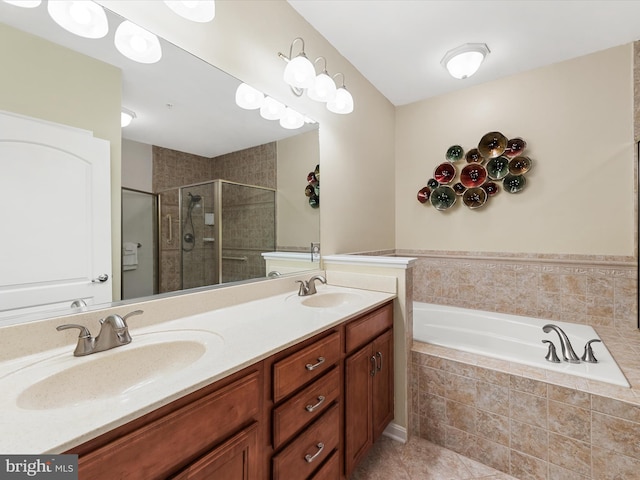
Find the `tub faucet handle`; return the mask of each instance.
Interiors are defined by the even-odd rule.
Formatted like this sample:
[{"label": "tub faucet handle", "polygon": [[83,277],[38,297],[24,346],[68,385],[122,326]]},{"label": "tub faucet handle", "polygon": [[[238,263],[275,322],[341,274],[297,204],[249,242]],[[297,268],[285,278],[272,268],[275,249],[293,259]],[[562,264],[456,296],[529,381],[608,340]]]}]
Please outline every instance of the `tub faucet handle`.
[{"label": "tub faucet handle", "polygon": [[542,340],[542,343],[548,343],[549,345],[548,352],[545,358],[547,361],[555,363],[561,363],[561,361],[557,355],[555,346],[552,341],[546,340]]},{"label": "tub faucet handle", "polygon": [[599,339],[592,339],[585,344],[585,347],[583,355],[581,358],[583,361],[591,363],[598,363],[598,361],[593,352],[593,350],[591,344],[595,342],[601,342],[601,340]]}]

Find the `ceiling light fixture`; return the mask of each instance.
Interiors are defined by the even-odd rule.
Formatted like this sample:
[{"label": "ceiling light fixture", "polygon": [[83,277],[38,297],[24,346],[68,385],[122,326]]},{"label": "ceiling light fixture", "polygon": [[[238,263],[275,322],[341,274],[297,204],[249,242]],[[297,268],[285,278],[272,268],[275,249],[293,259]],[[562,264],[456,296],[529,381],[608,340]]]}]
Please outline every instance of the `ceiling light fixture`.
[{"label": "ceiling light fixture", "polygon": [[347,89],[344,83],[344,74],[340,73],[336,73],[333,78],[339,75],[342,75],[342,85],[336,90],[336,94],[335,98],[331,101],[327,102],[327,109],[333,113],[342,114],[348,114],[354,111],[354,104],[353,97]]},{"label": "ceiling light fixture", "polygon": [[476,73],[485,58],[491,52],[485,43],[467,43],[451,50],[447,52],[441,61],[442,64],[454,78],[461,79],[465,79]]},{"label": "ceiling light fixture", "polygon": [[195,22],[204,23],[212,21],[215,16],[215,2],[212,0],[188,1],[175,1],[165,0],[164,3],[175,13],[184,18]]},{"label": "ceiling light fixture", "polygon": [[127,20],[122,22],[118,27],[115,33],[114,43],[116,47],[123,55],[136,62],[149,64],[154,63],[160,60],[162,56],[162,50],[157,36]]},{"label": "ceiling light fixture", "polygon": [[121,127],[123,128],[128,126],[136,116],[135,112],[134,112],[123,107],[121,110]]},{"label": "ceiling light fixture", "polygon": [[52,1],[48,2],[47,7],[48,13],[57,24],[66,30],[72,33],[82,37],[95,39],[104,37],[108,31],[108,24],[106,15],[102,7],[92,1],[84,0],[79,1]]},{"label": "ceiling light fixture", "polygon": [[237,105],[243,109],[252,110],[260,108],[264,104],[265,98],[264,94],[260,91],[244,83],[241,83],[236,90],[235,99]]}]

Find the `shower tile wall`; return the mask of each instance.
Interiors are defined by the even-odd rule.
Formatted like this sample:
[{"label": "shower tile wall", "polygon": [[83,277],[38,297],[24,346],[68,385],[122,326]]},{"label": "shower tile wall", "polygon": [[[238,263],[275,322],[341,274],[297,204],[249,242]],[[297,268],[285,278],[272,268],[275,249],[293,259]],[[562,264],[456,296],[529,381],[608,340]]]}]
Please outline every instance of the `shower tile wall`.
[{"label": "shower tile wall", "polygon": [[[272,188],[276,188],[276,175],[277,161],[276,142],[270,143],[213,158],[208,158],[154,146],[153,150],[153,191],[157,192],[186,185],[217,179]],[[160,262],[161,279],[160,280],[160,292],[174,291],[180,288],[181,268],[180,242],[176,238],[180,229],[178,210],[178,199],[177,191],[162,199],[163,209],[161,221]],[[246,274],[254,277],[264,275],[264,261],[260,255],[250,254],[248,263],[226,260],[222,270],[229,270],[229,275],[225,275],[225,281],[247,278]],[[247,224],[251,226],[250,236],[260,235],[274,224],[273,213],[266,215],[256,211]],[[169,232],[167,214],[171,214],[174,239],[170,245],[167,241]],[[229,250],[224,253],[224,257],[243,257],[245,253],[235,250]],[[208,204],[211,195],[205,194],[204,197]],[[233,237],[238,238],[243,236],[234,233]],[[210,277],[206,282],[211,283]]]}]

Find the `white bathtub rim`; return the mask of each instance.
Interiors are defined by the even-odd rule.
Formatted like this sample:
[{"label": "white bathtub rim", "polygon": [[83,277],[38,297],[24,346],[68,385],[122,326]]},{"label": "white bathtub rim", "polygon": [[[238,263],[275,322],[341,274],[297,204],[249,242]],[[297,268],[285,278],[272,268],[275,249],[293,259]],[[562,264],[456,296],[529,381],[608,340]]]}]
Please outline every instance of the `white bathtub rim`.
[{"label": "white bathtub rim", "polygon": [[[543,324],[550,323],[558,326],[568,333],[578,356],[582,355],[583,341],[599,337],[592,326],[552,320],[547,320],[493,312],[418,302],[413,303],[414,341],[451,348],[456,350],[503,360],[511,363],[525,365],[579,377],[589,380],[600,381],[630,389],[629,383],[606,346],[604,342],[593,344],[594,352],[600,363],[593,364],[585,362],[573,364],[567,362],[551,363],[544,359],[547,347],[541,340],[545,339],[552,340],[556,346],[558,357],[562,356],[559,346],[558,337],[555,333],[546,334],[540,329]],[[492,318],[518,326],[525,325],[540,331],[534,341],[514,340],[512,335],[492,334],[479,328],[471,329],[447,326],[448,333],[457,333],[457,342],[450,338],[442,338],[442,333],[437,329],[442,327],[433,323],[424,324],[424,328],[431,328],[431,336],[424,336],[420,326],[421,318],[419,313],[422,309],[450,314],[472,315],[477,317]],[[517,358],[511,350],[507,353],[486,349],[479,345],[473,345],[465,340],[469,335],[480,336],[490,340],[492,345],[497,342],[506,342],[517,343]],[[578,343],[573,342],[578,337]]]}]

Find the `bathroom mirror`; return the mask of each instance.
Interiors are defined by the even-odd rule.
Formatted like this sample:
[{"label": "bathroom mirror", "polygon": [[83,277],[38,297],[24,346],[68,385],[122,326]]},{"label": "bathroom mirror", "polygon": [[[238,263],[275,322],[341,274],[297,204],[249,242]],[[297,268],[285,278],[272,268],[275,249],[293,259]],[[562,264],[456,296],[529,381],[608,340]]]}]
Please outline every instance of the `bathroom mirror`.
[{"label": "bathroom mirror", "polygon": [[[124,58],[113,46],[113,32],[124,19],[106,10],[110,33],[103,39],[87,39],[69,33],[54,23],[48,14],[46,1],[36,8],[21,8],[0,1],[0,26],[9,26],[122,69],[122,102],[117,108],[124,107],[134,112],[136,117],[130,126],[122,130],[123,143],[134,143],[169,151],[206,159],[224,156],[275,142],[283,142],[296,137],[311,137],[315,143],[306,160],[304,153],[297,151],[298,160],[304,164],[304,175],[282,179],[280,173],[290,170],[289,165],[281,166],[276,158],[277,181],[296,183],[274,185],[276,191],[299,192],[300,201],[305,202],[306,173],[314,169],[317,162],[317,124],[310,123],[297,130],[285,130],[275,121],[263,120],[257,111],[242,110],[235,105],[234,94],[240,81],[196,57],[161,39],[163,59],[155,64],[140,64]],[[296,214],[307,216],[304,220],[306,236],[302,238],[290,235],[282,241],[278,238],[274,246],[274,250],[309,251],[310,241],[319,242],[319,210],[308,207],[286,211],[276,210],[276,231],[281,232],[292,231],[301,220]],[[0,109],[37,117],[29,105],[12,105],[12,92],[6,90],[0,94]],[[51,109],[64,109],[64,101],[57,90],[47,91],[47,78],[40,78],[38,82],[38,98],[49,97],[54,105]],[[4,50],[15,62],[20,60],[22,45],[16,44]],[[194,184],[214,180],[214,178],[191,178],[186,184]],[[39,312],[29,318],[43,318],[52,313]],[[130,186],[131,178],[122,178],[122,187]],[[113,239],[115,249],[119,249],[120,239]],[[113,273],[120,269],[119,263],[114,261]],[[286,203],[276,198],[277,209]],[[5,75],[10,75],[11,70],[5,62]],[[64,310],[56,309],[55,315],[65,314]],[[84,72],[74,72],[75,76],[84,77]],[[35,77],[38,71],[37,65],[33,65]],[[19,203],[14,203],[11,208],[20,208]],[[276,172],[270,172],[271,177],[276,178]],[[266,278],[264,271],[258,278]],[[123,162],[128,161],[123,151]],[[68,65],[60,64],[62,70]]]}]

